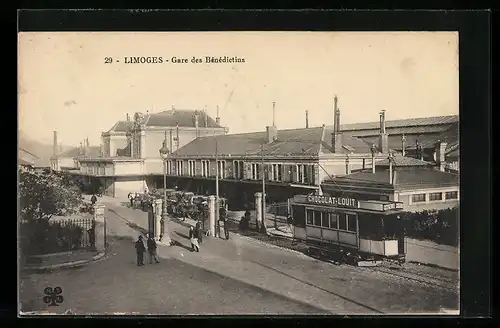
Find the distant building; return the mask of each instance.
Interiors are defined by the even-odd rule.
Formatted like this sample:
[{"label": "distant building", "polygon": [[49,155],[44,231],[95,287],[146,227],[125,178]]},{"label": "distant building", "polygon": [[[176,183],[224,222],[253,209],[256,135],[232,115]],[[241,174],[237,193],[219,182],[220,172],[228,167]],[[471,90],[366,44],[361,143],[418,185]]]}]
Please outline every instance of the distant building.
[{"label": "distant building", "polygon": [[169,150],[176,151],[196,138],[211,135],[223,135],[227,133],[227,128],[221,126],[218,114],[215,120],[208,115],[205,110],[183,110],[172,108],[174,109],[155,113],[136,113],[132,121],[128,118],[124,121],[119,121],[108,131],[102,134],[102,156],[78,158],[79,168],[78,174],[93,180],[95,184],[101,186],[105,194],[116,197],[126,197],[129,192],[142,192],[155,177],[163,175],[163,162],[158,151],[166,137]]},{"label": "distant building", "polygon": [[58,147],[57,138],[57,131],[54,131],[53,154],[50,159],[50,168],[55,171],[60,171],[79,170],[79,164],[81,159],[88,158],[102,157],[101,147],[91,146],[89,144],[88,138],[81,142],[79,147],[75,147],[71,149],[64,152],[60,152],[60,147]]},{"label": "distant building", "polygon": [[387,159],[376,163],[375,170],[360,170],[347,175],[326,181],[322,185],[323,194],[334,197],[350,197],[360,200],[388,200],[402,202],[405,210],[414,212],[424,210],[449,208],[459,206],[459,175],[455,173],[445,172],[444,168],[436,167],[435,164],[408,157],[396,155],[391,160]]},{"label": "distant building", "polygon": [[35,162],[38,158],[38,156],[22,148],[18,148],[18,167],[22,169],[23,170],[30,170],[34,169],[35,165]]},{"label": "distant building", "polygon": [[[459,115],[449,115],[447,116],[442,116],[422,118],[415,118],[387,121],[386,125],[386,129],[388,136],[388,147],[394,151],[402,154],[408,156],[431,162],[437,163],[436,153],[444,154],[444,161],[441,162],[446,170],[453,172],[459,172]],[[347,124],[341,126],[342,132],[346,135],[353,136],[378,146],[379,124],[378,122]],[[438,143],[445,147],[441,150],[436,148]]]}]

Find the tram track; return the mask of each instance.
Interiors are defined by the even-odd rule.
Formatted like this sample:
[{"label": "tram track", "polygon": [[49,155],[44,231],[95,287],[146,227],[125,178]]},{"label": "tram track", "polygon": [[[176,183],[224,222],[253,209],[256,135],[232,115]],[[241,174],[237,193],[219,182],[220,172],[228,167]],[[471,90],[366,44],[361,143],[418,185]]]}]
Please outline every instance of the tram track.
[{"label": "tram track", "polygon": [[436,287],[449,291],[457,291],[458,286],[452,282],[448,280],[435,277],[418,272],[409,272],[402,268],[400,272],[390,268],[381,266],[374,267],[364,268],[365,270],[380,273],[400,279],[414,282],[431,287],[435,288]]}]

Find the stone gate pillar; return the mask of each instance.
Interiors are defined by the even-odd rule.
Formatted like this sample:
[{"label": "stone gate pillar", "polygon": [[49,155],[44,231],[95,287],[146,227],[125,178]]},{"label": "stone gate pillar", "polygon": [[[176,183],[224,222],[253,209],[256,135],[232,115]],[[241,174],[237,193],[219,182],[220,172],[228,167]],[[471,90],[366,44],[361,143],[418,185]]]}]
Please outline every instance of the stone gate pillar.
[{"label": "stone gate pillar", "polygon": [[162,228],[161,224],[162,214],[162,206],[163,200],[161,199],[156,199],[153,204],[154,208],[153,212],[154,214],[155,230],[154,228],[155,234],[154,238],[157,243],[160,239],[160,235],[162,235]]},{"label": "stone gate pillar", "polygon": [[256,229],[259,230],[260,230],[263,224],[262,202],[262,194],[261,192],[257,192],[256,194],[255,192],[255,203],[256,223]]},{"label": "stone gate pillar", "polygon": [[95,239],[94,244],[97,251],[101,252],[105,251],[105,239],[106,233],[105,228],[106,230],[104,214],[105,205],[101,204],[96,204],[93,206],[94,210],[94,233]]},{"label": "stone gate pillar", "polygon": [[215,231],[216,233],[215,227],[216,223],[215,210],[216,203],[215,205],[216,199],[215,201],[215,196],[212,195],[208,197],[208,202],[209,222],[209,227],[210,235],[213,237],[215,237]]}]

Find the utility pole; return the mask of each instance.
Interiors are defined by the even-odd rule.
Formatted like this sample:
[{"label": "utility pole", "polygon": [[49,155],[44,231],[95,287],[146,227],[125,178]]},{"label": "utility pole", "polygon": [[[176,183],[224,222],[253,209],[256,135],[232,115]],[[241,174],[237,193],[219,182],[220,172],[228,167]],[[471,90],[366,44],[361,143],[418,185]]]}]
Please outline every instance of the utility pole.
[{"label": "utility pole", "polygon": [[216,209],[215,207],[216,225],[215,230],[218,238],[219,236],[220,238],[219,211],[219,174],[218,153],[218,140],[216,135],[215,140],[215,153],[216,173],[216,181],[215,179],[216,185],[216,196],[215,203]]},{"label": "utility pole", "polygon": [[262,223],[261,221],[262,226],[261,228],[264,233],[266,230],[265,226],[266,210],[266,199],[265,174],[264,155],[263,145],[261,145],[261,155],[262,175]]}]

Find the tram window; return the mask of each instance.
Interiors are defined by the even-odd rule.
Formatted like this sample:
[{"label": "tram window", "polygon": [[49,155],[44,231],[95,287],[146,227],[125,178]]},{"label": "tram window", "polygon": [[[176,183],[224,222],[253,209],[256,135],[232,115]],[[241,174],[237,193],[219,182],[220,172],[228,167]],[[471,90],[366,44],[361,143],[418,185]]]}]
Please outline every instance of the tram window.
[{"label": "tram window", "polygon": [[339,230],[347,230],[346,215],[344,214],[339,214],[338,220],[339,226]]},{"label": "tram window", "polygon": [[356,232],[356,225],[357,227],[356,219],[356,215],[349,214],[347,215],[348,225],[348,231],[355,232]]},{"label": "tram window", "polygon": [[314,212],[314,218],[313,225],[317,226],[321,226],[321,212],[315,211]]},{"label": "tram window", "polygon": [[412,201],[413,203],[420,202],[425,202],[425,195],[427,194],[413,194],[412,197]]},{"label": "tram window", "polygon": [[312,225],[313,223],[313,211],[309,210],[305,213],[307,213],[307,225]]},{"label": "tram window", "polygon": [[329,213],[329,227],[332,229],[338,229],[338,215],[334,213]]},{"label": "tram window", "polygon": [[330,228],[329,223],[328,213],[323,212],[322,215],[322,227],[329,228]]}]

